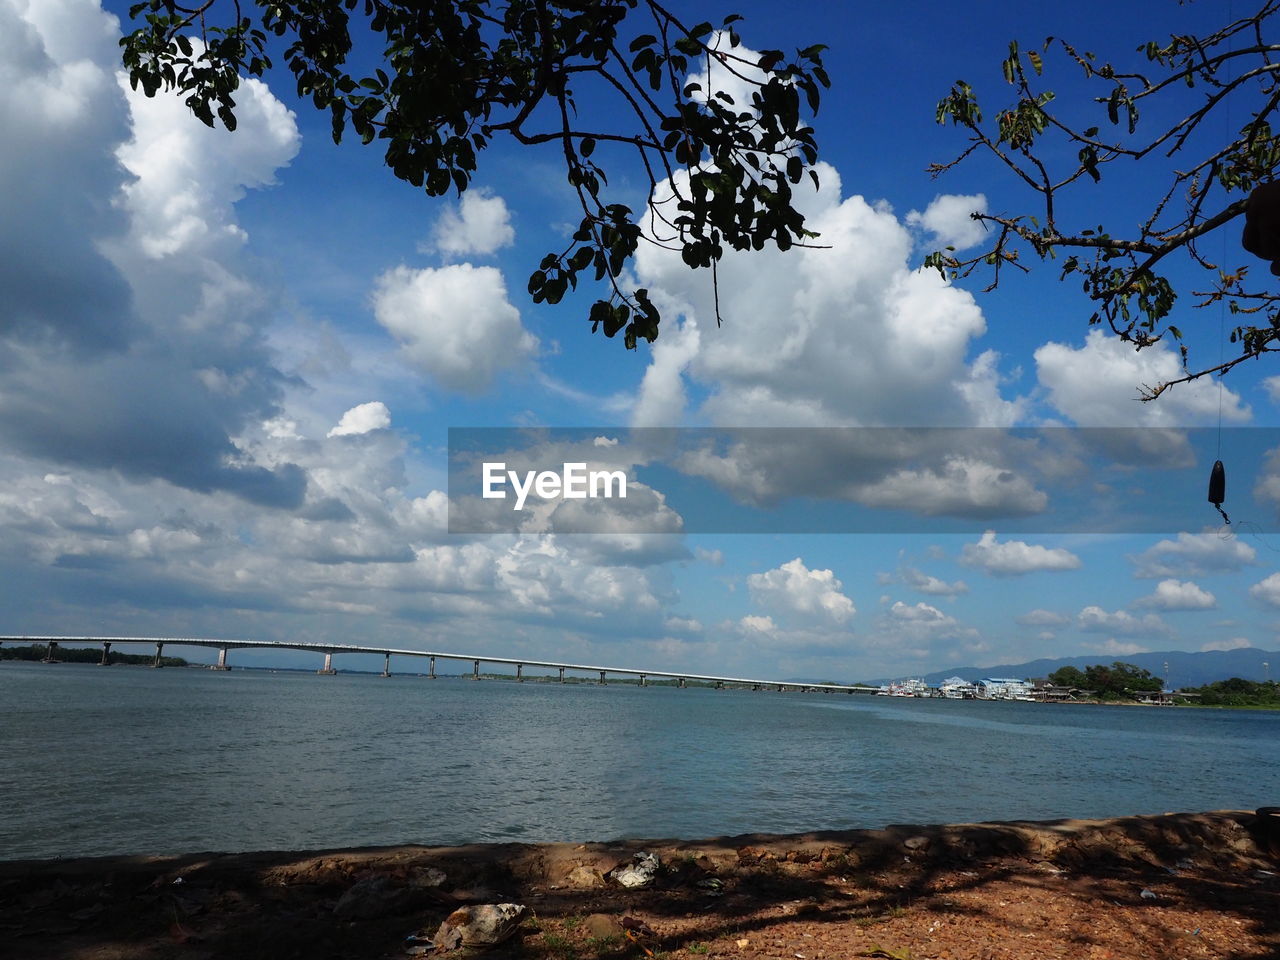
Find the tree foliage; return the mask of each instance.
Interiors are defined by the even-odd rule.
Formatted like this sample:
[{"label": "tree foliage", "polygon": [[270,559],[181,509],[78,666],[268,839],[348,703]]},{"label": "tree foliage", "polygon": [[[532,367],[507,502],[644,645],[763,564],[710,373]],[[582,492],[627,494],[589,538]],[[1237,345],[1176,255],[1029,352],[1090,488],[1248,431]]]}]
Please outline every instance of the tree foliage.
[{"label": "tree foliage", "polygon": [[1067,665],[1058,669],[1048,675],[1049,682],[1056,686],[1078,688],[1084,688],[1086,684],[1086,675],[1076,667]]},{"label": "tree foliage", "polygon": [[1259,683],[1236,677],[1215,682],[1199,688],[1200,697],[1198,702],[1204,705],[1227,706],[1263,706],[1280,707],[1280,686],[1274,682]]},{"label": "tree foliage", "polygon": [[[136,28],[121,41],[131,84],[149,96],[175,90],[200,121],[236,128],[236,91],[243,77],[262,77],[280,56],[296,81],[297,95],[329,114],[335,143],[350,131],[365,144],[378,142],[394,175],[433,196],[466,191],[477,171],[479,154],[501,139],[556,149],[582,214],[569,243],[544,257],[527,284],[535,302],[557,303],[586,276],[607,286],[608,294],[590,306],[589,323],[611,338],[621,331],[627,347],[657,338],[660,315],[644,289],[625,290],[623,272],[643,241],[678,249],[687,265],[713,269],[727,249],[786,248],[814,237],[793,205],[793,189],[819,154],[808,118],[816,113],[827,81],[818,44],[788,56],[776,49],[746,56],[738,32],[739,16],[689,26],[656,0],[257,0],[208,0],[190,8],[168,0],[146,0],[130,8]],[[607,197],[606,154],[616,160],[619,148],[630,153],[652,189],[669,180],[672,196],[655,196],[651,188],[644,231],[634,210]],[[740,103],[707,83],[714,70],[750,92],[750,102]]]},{"label": "tree foliage", "polygon": [[1084,687],[1095,692],[1099,699],[1125,699],[1138,692],[1160,692],[1163,688],[1163,681],[1148,671],[1135,665],[1119,661],[1115,661],[1109,666],[1099,664],[1086,666],[1084,673]]},{"label": "tree foliage", "polygon": [[[977,255],[961,257],[952,249],[931,254],[926,263],[953,278],[987,271],[993,289],[1006,269],[1028,270],[1027,257],[1059,261],[1062,278],[1076,278],[1094,306],[1088,323],[1107,325],[1120,339],[1142,350],[1168,337],[1181,351],[1184,374],[1167,382],[1144,386],[1143,399],[1152,399],[1174,384],[1229,370],[1245,360],[1280,349],[1280,292],[1269,279],[1256,283],[1235,237],[1221,248],[1206,239],[1244,214],[1249,192],[1275,177],[1280,166],[1280,138],[1272,128],[1280,97],[1280,45],[1273,41],[1280,0],[1265,0],[1255,11],[1202,36],[1174,35],[1139,46],[1143,69],[1123,70],[1059,38],[1049,37],[1039,49],[1024,50],[1012,42],[1001,69],[1013,101],[993,113],[985,112],[972,85],[959,80],[937,106],[937,121],[966,130],[970,145],[953,160],[930,167],[935,176],[975,156],[986,156],[1030,194],[1030,212],[973,214],[989,228],[990,241]],[[1188,263],[1206,276],[1205,289],[1191,291],[1199,307],[1222,302],[1234,317],[1233,352],[1218,363],[1192,363],[1173,313],[1180,296],[1171,274]],[[1124,163],[1140,163],[1152,173],[1142,182],[1154,185],[1137,222],[1110,223],[1080,194]],[[1086,111],[1061,100],[1041,83],[1051,58],[1079,71],[1095,91]]]}]

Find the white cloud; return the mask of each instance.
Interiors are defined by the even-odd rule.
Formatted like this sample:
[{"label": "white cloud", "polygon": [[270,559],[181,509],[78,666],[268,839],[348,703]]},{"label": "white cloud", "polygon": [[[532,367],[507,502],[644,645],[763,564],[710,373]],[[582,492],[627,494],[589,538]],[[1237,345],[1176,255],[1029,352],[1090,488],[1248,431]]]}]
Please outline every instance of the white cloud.
[{"label": "white cloud", "polygon": [[738,622],[741,629],[747,633],[771,635],[778,629],[770,616],[748,615],[741,618]]},{"label": "white cloud", "polygon": [[996,465],[965,457],[949,457],[941,467],[899,470],[875,482],[862,485],[855,496],[858,501],[874,507],[913,510],[928,515],[957,515],[985,517],[1034,514],[1044,511],[1049,497],[1025,477]]},{"label": "white cloud", "polygon": [[982,194],[972,195],[938,195],[923,212],[912,211],[907,214],[906,221],[908,225],[928,231],[932,234],[932,244],[936,247],[952,247],[957,251],[966,249],[982,242],[988,234],[982,223],[971,219],[971,213],[987,213],[987,198]]},{"label": "white cloud", "polygon": [[1147,614],[1139,618],[1123,610],[1113,612],[1109,612],[1096,605],[1090,605],[1082,609],[1077,617],[1077,624],[1082,631],[1094,633],[1110,633],[1121,636],[1134,637],[1145,637],[1166,635],[1170,632],[1168,626],[1157,614]]},{"label": "white cloud", "polygon": [[1080,426],[1182,426],[1217,422],[1221,402],[1222,419],[1231,422],[1247,422],[1251,417],[1250,409],[1242,404],[1239,395],[1211,380],[1201,380],[1172,387],[1156,401],[1144,403],[1138,400],[1141,388],[1176,379],[1184,373],[1177,352],[1163,343],[1138,351],[1109,333],[1095,329],[1087,333],[1084,347],[1076,348],[1053,341],[1042,346],[1034,353],[1040,383],[1047,389],[1052,405]]},{"label": "white cloud", "polygon": [[118,81],[117,20],[85,3],[0,4],[0,33],[7,45],[0,66],[0,129],[23,131],[0,144],[0,165],[9,184],[23,184],[0,195],[0,286],[6,298],[0,328],[0,438],[7,449],[69,469],[106,469],[199,491],[226,491],[259,503],[294,507],[303,497],[307,477],[295,464],[257,464],[237,442],[239,433],[277,415],[284,380],[261,334],[279,304],[275,290],[259,281],[233,206],[248,188],[265,186],[297,151],[299,139],[292,115],[260,82],[249,81],[238,92],[239,133],[206,129],[172,94],[147,98]]},{"label": "white cloud", "polygon": [[747,584],[753,600],[780,613],[839,624],[847,622],[856,612],[853,602],[842,592],[843,586],[831,570],[808,569],[799,557],[774,569],[747,577]]},{"label": "white cloud", "polygon": [[1080,558],[1063,548],[1049,548],[1016,540],[997,541],[995,531],[986,531],[977,543],[965,544],[961,551],[960,562],[965,565],[981,569],[993,576],[1016,576],[1038,571],[1061,571],[1079,569],[1082,565]]},{"label": "white cloud", "polygon": [[1201,610],[1213,609],[1217,606],[1214,595],[1190,581],[1181,581],[1174,579],[1165,579],[1158,584],[1152,594],[1137,601],[1135,605],[1170,611]]},{"label": "white cloud", "polygon": [[697,634],[702,632],[704,628],[702,623],[695,618],[685,618],[672,616],[665,619],[663,625],[666,630],[673,633],[690,634]]},{"label": "white cloud", "polygon": [[448,256],[490,255],[514,242],[515,232],[510,223],[510,214],[504,200],[485,189],[472,187],[463,195],[458,208],[447,207],[437,219],[433,232],[430,247]]},{"label": "white cloud", "polygon": [[1025,626],[1062,626],[1071,622],[1071,618],[1067,616],[1047,610],[1038,608],[1016,618],[1016,622]]},{"label": "white cloud", "polygon": [[718,549],[709,549],[697,547],[694,552],[696,558],[712,566],[719,567],[724,565],[724,555],[722,551]]},{"label": "white cloud", "polygon": [[914,624],[922,624],[931,627],[950,627],[955,625],[957,621],[937,608],[923,602],[918,602],[912,606],[897,600],[889,610],[889,616],[896,620],[903,621]]},{"label": "white cloud", "polygon": [[390,427],[391,423],[390,411],[382,401],[373,401],[361,404],[346,411],[336,425],[328,432],[327,437],[331,438],[341,436],[358,435]]},{"label": "white cloud", "polygon": [[1081,645],[1086,649],[1110,656],[1128,656],[1133,654],[1150,652],[1148,648],[1135,643],[1118,641],[1113,638],[1101,643],[1085,643]]},{"label": "white cloud", "polygon": [[122,76],[120,82],[132,107],[134,138],[116,151],[123,165],[138,178],[124,188],[125,203],[132,213],[135,238],[146,255],[155,259],[227,242],[238,245],[247,237],[236,221],[233,206],[249,187],[262,187],[275,183],[275,171],[297,153],[301,141],[293,114],[258,79],[244,79],[236,93],[237,135],[194,121],[182,99],[172,94],[151,98],[130,89]]},{"label": "white cloud", "polygon": [[1144,579],[1201,576],[1239,571],[1256,560],[1255,549],[1240,540],[1207,533],[1195,534],[1180,532],[1175,540],[1161,540],[1141,554],[1129,558],[1135,565],[1134,577]]},{"label": "white cloud", "polygon": [[440,268],[415,270],[402,265],[387,271],[376,281],[373,299],[376,320],[399,341],[408,360],[448,389],[476,395],[487,390],[501,371],[525,366],[537,350],[538,340],[523,328],[518,310],[509,302],[502,274],[495,268],[458,264]]},{"label": "white cloud", "polygon": [[702,333],[695,344],[686,337],[676,349],[654,353],[639,404],[650,422],[676,423],[681,378],[687,377],[708,393],[699,414],[710,423],[731,426],[938,425],[1003,425],[1018,419],[1025,404],[1002,399],[994,354],[969,357],[975,340],[987,330],[982,314],[970,293],[947,284],[935,272],[916,269],[910,232],[885,204],[874,205],[857,196],[842,198],[839,173],[828,165],[818,163],[819,191],[802,185],[795,194],[811,228],[821,233],[820,248],[727,253],[718,268],[722,330],[715,329],[714,291],[704,271],[690,271],[677,253],[642,244],[637,260],[637,273],[664,315],[664,338],[680,316]]},{"label": "white cloud", "polygon": [[1280,573],[1274,573],[1249,588],[1249,593],[1251,597],[1268,606],[1280,608]]},{"label": "white cloud", "polygon": [[917,569],[908,567],[901,571],[901,581],[921,593],[937,596],[954,597],[968,592],[968,586],[962,579],[949,583],[931,575],[926,574]]},{"label": "white cloud", "polygon": [[1250,639],[1240,637],[1230,639],[1211,641],[1204,644],[1200,647],[1201,652],[1226,651],[1251,648],[1255,645]]}]

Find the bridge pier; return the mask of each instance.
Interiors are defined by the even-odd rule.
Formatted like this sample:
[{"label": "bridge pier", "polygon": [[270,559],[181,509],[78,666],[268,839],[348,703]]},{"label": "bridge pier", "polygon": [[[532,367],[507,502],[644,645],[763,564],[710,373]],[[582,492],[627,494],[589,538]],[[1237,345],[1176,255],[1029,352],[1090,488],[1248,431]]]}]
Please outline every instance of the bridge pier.
[{"label": "bridge pier", "polygon": [[782,685],[778,685],[777,688],[777,692],[781,693],[784,691],[784,687]]},{"label": "bridge pier", "polygon": [[43,658],[42,662],[49,663],[53,663],[57,662],[55,655],[57,651],[57,641],[49,641],[45,657]]},{"label": "bridge pier", "polygon": [[473,671],[472,680],[479,680],[479,673],[480,661],[476,659],[473,663]]},{"label": "bridge pier", "polygon": [[230,669],[227,662],[228,647],[219,648],[217,663],[210,669],[221,671],[226,671]]},{"label": "bridge pier", "polygon": [[435,670],[436,664],[436,657],[432,655],[429,659],[429,679],[436,679],[436,674]]},{"label": "bridge pier", "polygon": [[107,642],[103,642],[103,653],[99,665],[106,666],[110,666],[110,655],[111,643]]},{"label": "bridge pier", "polygon": [[331,651],[324,653],[324,664],[321,670],[316,672],[320,675],[336,675],[336,670],[333,666],[332,661],[333,653]]},{"label": "bridge pier", "polygon": [[153,668],[162,668],[161,658],[164,644],[161,642],[156,642],[156,651],[153,663]]},{"label": "bridge pier", "polygon": [[381,675],[383,677],[390,677],[390,653],[386,653],[384,661],[384,669]]},{"label": "bridge pier", "polygon": [[724,681],[716,681],[714,687],[716,689],[724,689]]},{"label": "bridge pier", "polygon": [[599,673],[599,685],[607,685],[606,676],[605,671],[601,670]]},{"label": "bridge pier", "polygon": [[559,683],[563,684],[565,681],[564,675],[565,667],[559,667]]},{"label": "bridge pier", "polygon": [[647,686],[647,679],[645,674],[640,674],[640,686],[643,687]]},{"label": "bridge pier", "polygon": [[524,682],[523,673],[523,664],[516,664],[516,676],[517,682]]}]

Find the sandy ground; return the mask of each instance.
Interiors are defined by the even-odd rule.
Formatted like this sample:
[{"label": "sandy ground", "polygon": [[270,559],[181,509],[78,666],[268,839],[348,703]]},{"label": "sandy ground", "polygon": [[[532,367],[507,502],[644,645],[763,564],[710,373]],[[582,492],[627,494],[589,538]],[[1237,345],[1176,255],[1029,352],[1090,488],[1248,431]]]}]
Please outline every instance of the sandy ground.
[{"label": "sandy ground", "polygon": [[[404,847],[334,851],[0,862],[0,958],[10,960],[151,960],[223,958],[400,958],[429,953],[425,943],[445,916],[461,905],[504,902],[524,903],[530,911],[511,940],[484,953],[486,957],[561,960],[724,957],[799,960],[880,956],[886,960],[1036,958],[1101,960],[1203,958],[1280,958],[1280,818],[1239,811],[1087,821],[891,827],[884,830],[604,844],[486,845],[452,848]],[[655,853],[663,864],[651,888],[626,890],[601,876],[642,850]]]}]

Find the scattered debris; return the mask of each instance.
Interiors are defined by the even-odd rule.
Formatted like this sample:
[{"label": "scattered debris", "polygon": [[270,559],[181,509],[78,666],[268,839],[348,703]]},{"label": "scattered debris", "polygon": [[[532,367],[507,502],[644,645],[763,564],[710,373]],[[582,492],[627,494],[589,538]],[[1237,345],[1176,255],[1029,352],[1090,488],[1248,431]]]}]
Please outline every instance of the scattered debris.
[{"label": "scattered debris", "polygon": [[649,886],[654,882],[660,865],[658,857],[652,853],[641,852],[634,855],[632,859],[625,864],[614,867],[606,876],[621,886],[632,889],[637,889]]},{"label": "scattered debris", "polygon": [[1140,896],[1144,899],[1158,899],[1158,895],[1153,891],[1147,888],[1143,888],[1140,892]]},{"label": "scattered debris", "polygon": [[497,945],[510,938],[516,931],[527,912],[527,908],[523,904],[503,903],[462,907],[450,914],[442,923],[432,939],[438,950],[455,950],[461,947],[485,947]]},{"label": "scattered debris", "polygon": [[649,937],[656,936],[655,931],[646,923],[638,918],[630,916],[624,916],[620,922],[621,927],[625,930],[636,935]]}]

